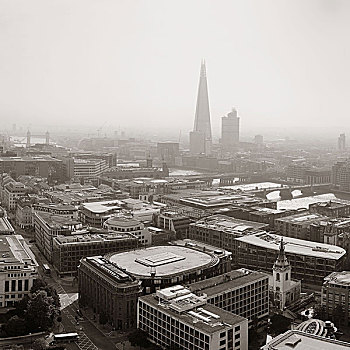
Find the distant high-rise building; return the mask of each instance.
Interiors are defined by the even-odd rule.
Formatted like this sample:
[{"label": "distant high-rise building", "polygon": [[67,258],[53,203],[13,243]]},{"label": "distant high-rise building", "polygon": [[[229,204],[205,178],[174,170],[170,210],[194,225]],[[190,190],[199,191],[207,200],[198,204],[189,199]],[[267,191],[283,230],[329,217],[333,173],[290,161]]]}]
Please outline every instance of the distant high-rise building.
[{"label": "distant high-rise building", "polygon": [[211,146],[212,140],[211,127],[209,105],[208,93],[205,62],[203,61],[201,65],[200,79],[199,84],[195,117],[194,126],[193,130],[190,134],[190,150],[191,154],[196,154],[203,153],[207,155],[211,154]]},{"label": "distant high-rise building", "polygon": [[254,143],[258,145],[263,145],[264,141],[263,135],[255,135],[254,139]]},{"label": "distant high-rise building", "polygon": [[230,151],[239,145],[239,123],[240,119],[237,115],[237,111],[234,107],[231,112],[226,116],[222,117],[222,131],[221,138],[222,148],[225,150]]},{"label": "distant high-rise building", "polygon": [[346,138],[345,140],[345,135],[343,132],[338,138],[338,150],[343,151],[345,150],[346,143],[345,142]]}]

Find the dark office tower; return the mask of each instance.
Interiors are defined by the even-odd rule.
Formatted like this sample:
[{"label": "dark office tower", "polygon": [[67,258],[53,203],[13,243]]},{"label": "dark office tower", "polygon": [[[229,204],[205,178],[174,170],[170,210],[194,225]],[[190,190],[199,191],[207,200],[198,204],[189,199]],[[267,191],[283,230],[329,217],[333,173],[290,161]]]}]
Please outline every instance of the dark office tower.
[{"label": "dark office tower", "polygon": [[344,151],[345,149],[345,134],[343,133],[344,134],[340,134],[340,136],[338,138],[338,150],[340,151]]},{"label": "dark office tower", "polygon": [[212,140],[211,127],[209,105],[208,93],[205,62],[203,61],[201,65],[200,78],[198,92],[194,126],[193,130],[190,134],[190,150],[191,154],[198,154],[203,153],[207,155],[211,154],[211,146]]},{"label": "dark office tower", "polygon": [[226,116],[222,117],[222,128],[221,141],[223,150],[227,151],[231,151],[238,147],[239,141],[239,125],[240,119],[237,115],[237,111],[233,108],[231,112]]},{"label": "dark office tower", "polygon": [[50,143],[50,135],[48,131],[45,133],[45,141],[46,145],[49,145]]}]

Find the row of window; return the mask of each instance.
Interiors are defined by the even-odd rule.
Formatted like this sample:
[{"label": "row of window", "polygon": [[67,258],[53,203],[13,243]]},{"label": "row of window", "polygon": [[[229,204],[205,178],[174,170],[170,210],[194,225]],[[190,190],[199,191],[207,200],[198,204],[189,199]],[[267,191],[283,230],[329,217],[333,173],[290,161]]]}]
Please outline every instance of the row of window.
[{"label": "row of window", "polygon": [[[11,291],[16,291],[16,285],[18,286],[17,291],[29,291],[29,280],[27,279],[25,280],[24,281],[24,290],[23,287],[23,281],[21,280],[12,280],[11,283]],[[8,281],[5,281],[5,292],[9,292],[10,290],[10,281],[6,280]],[[17,281],[18,283],[18,284],[16,283]]]}]

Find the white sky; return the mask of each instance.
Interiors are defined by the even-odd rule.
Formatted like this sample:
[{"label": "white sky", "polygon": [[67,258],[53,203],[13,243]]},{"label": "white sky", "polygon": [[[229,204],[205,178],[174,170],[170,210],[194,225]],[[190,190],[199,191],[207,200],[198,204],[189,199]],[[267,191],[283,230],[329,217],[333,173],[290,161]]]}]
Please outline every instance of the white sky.
[{"label": "white sky", "polygon": [[123,0],[0,0],[0,120],[3,125],[15,123],[26,128],[30,125],[47,124],[95,125],[110,129],[132,126],[142,129],[155,129],[172,128],[187,133],[193,124],[201,58],[206,60],[211,113],[214,132],[220,130],[220,117],[234,106],[239,110],[243,130],[273,127],[277,125],[287,128],[305,125],[339,128],[339,132],[350,128],[350,1],[344,0],[232,0],[228,1],[218,0],[147,0],[143,1]]}]

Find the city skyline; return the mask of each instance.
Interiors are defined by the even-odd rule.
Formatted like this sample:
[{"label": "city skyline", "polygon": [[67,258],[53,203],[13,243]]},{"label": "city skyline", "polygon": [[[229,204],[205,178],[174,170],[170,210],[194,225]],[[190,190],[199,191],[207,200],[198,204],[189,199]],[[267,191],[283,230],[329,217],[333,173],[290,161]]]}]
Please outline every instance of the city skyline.
[{"label": "city skyline", "polygon": [[[175,5],[159,1],[127,3],[106,1],[102,7],[91,1],[52,1],[53,7],[42,1],[32,1],[29,7],[25,1],[0,2],[1,11],[5,14],[2,22],[3,30],[0,39],[5,49],[0,57],[3,78],[0,85],[3,102],[0,107],[1,120],[8,126],[15,122],[27,128],[31,125],[52,124],[58,119],[62,125],[75,126],[82,122],[86,127],[125,128],[137,127],[142,130],[174,128],[185,133],[191,129],[195,104],[198,62],[204,57],[210,69],[211,110],[213,135],[220,134],[220,118],[234,106],[239,110],[242,117],[242,134],[258,133],[259,129],[266,130],[275,129],[280,135],[288,131],[295,134],[300,132],[296,126],[312,126],[316,133],[325,134],[331,127],[335,134],[349,131],[348,121],[349,108],[347,104],[350,79],[346,68],[349,46],[344,35],[348,28],[347,16],[350,6],[346,1],[298,1],[281,3],[272,1],[224,2],[219,6],[206,2],[179,2]],[[176,56],[175,52],[186,52]]]}]

